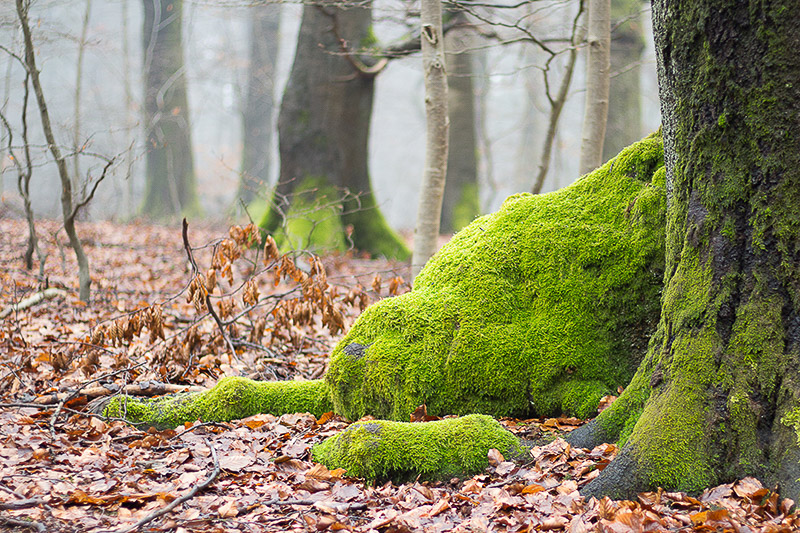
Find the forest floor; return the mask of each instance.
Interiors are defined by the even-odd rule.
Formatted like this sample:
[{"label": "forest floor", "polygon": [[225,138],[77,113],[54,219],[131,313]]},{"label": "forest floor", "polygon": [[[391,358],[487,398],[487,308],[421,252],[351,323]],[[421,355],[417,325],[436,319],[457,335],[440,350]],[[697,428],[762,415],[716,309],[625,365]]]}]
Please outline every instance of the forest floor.
[{"label": "forest floor", "polygon": [[[659,491],[640,494],[636,501],[585,500],[578,491],[613,459],[617,447],[607,444],[591,450],[574,449],[558,436],[583,422],[575,419],[501,420],[507,428],[527,439],[550,440],[522,463],[509,462],[493,450],[486,471],[469,479],[370,485],[310,461],[310,446],[346,427],[348,422],[330,413],[318,419],[309,414],[261,415],[227,423],[196,423],[165,431],[142,431],[124,423],[86,414],[91,400],[119,391],[152,393],[185,387],[209,387],[224,375],[244,375],[259,379],[311,379],[323,376],[329,351],[367,303],[409,290],[406,266],[347,254],[322,258],[326,281],[316,261],[306,254],[294,262],[263,261],[263,252],[242,248],[248,233],[227,228],[189,227],[188,238],[203,278],[195,278],[179,228],[139,224],[81,223],[78,227],[91,263],[92,303],[77,300],[75,259],[57,222],[38,222],[42,248],[47,254],[44,278],[21,267],[27,229],[22,221],[0,219],[0,310],[11,311],[0,323],[0,530],[60,532],[187,531],[218,532],[313,531],[404,532],[563,531],[572,533],[669,531],[782,532],[800,531],[800,515],[793,512],[794,503],[750,478],[692,495]],[[225,336],[204,306],[203,285],[210,288],[219,319],[230,323]],[[46,300],[19,310],[9,307],[48,287]],[[310,279],[293,266],[315,273]]]}]

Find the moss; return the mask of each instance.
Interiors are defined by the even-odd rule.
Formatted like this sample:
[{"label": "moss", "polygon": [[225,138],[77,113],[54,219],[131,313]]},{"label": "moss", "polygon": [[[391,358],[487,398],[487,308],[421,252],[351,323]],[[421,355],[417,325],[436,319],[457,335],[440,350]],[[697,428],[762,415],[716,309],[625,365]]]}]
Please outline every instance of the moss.
[{"label": "moss", "polygon": [[390,228],[371,194],[357,196],[338,190],[321,177],[307,177],[295,186],[288,211],[284,216],[273,203],[260,220],[259,226],[267,233],[272,234],[281,250],[308,250],[318,252],[344,251],[352,247],[369,253],[373,256],[406,261],[410,256],[410,252],[402,239]]},{"label": "moss", "polygon": [[624,150],[617,158],[565,189],[541,196],[522,194],[509,197],[498,212],[479,218],[460,232],[423,268],[410,293],[381,301],[366,310],[335,349],[327,377],[336,411],[353,420],[367,414],[402,421],[419,405],[426,404],[433,415],[479,413],[501,416],[552,415],[564,413],[591,416],[601,396],[629,382],[645,350],[648,334],[657,322],[663,263],[665,196],[663,185],[663,152],[660,135],[654,135]]},{"label": "moss", "polygon": [[102,413],[106,416],[123,418],[136,425],[161,429],[176,427],[186,422],[192,422],[199,419],[206,422],[235,420],[261,413],[281,414],[300,412],[309,412],[317,416],[332,410],[327,385],[323,380],[264,382],[238,377],[228,377],[220,380],[213,388],[203,392],[176,394],[157,398],[143,399],[124,396],[114,397]]},{"label": "moss", "polygon": [[472,182],[464,184],[461,188],[458,202],[455,206],[451,215],[452,220],[451,225],[456,230],[463,228],[474,220],[480,213],[479,196],[479,192],[477,183]]},{"label": "moss", "polygon": [[516,437],[501,426],[496,420],[484,415],[469,415],[464,417],[423,423],[416,423],[381,421],[366,421],[354,423],[341,433],[327,439],[313,448],[313,459],[330,468],[344,468],[350,476],[376,480],[392,479],[399,482],[421,476],[426,479],[445,479],[482,472],[488,465],[487,454],[490,449],[496,448],[508,459],[526,452]]}]

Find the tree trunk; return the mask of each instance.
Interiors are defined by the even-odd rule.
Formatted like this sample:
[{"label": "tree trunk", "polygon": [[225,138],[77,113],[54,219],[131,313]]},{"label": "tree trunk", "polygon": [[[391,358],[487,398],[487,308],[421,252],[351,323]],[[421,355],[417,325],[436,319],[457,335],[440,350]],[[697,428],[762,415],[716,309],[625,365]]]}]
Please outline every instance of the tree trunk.
[{"label": "tree trunk", "polygon": [[638,64],[641,60],[645,45],[642,24],[638,13],[644,4],[639,0],[612,0],[611,7],[612,26],[610,66],[611,71],[608,115],[603,150],[602,161],[607,161],[613,157],[623,148],[639,139],[642,135],[640,68]]},{"label": "tree trunk", "polygon": [[800,251],[800,137],[795,134],[800,107],[800,9],[795,2],[762,3],[721,0],[702,2],[658,0],[652,3],[664,127],[668,199],[666,268],[661,320],[646,357],[628,388],[593,424],[573,437],[575,444],[590,444],[600,439],[618,439],[625,444],[617,459],[583,491],[585,495],[631,496],[637,490],[658,487],[693,491],[750,474],[770,484],[778,482],[783,496],[796,499],[800,496],[798,434],[800,430],[800,269],[797,262]]},{"label": "tree trunk", "polygon": [[447,94],[447,77],[445,65],[444,38],[442,31],[442,6],[440,0],[421,0],[421,45],[423,70],[425,86],[426,136],[425,163],[422,182],[420,189],[411,268],[415,278],[428,260],[437,250],[440,220],[447,168],[449,124]]},{"label": "tree trunk", "polygon": [[279,181],[274,191],[270,209],[260,224],[285,248],[338,249],[353,247],[373,254],[405,259],[409,253],[398,236],[389,228],[378,207],[371,190],[367,164],[369,131],[374,90],[374,72],[369,72],[369,58],[343,53],[342,44],[352,48],[371,44],[371,4],[341,10],[332,0],[304,6],[294,63],[282,101],[278,125],[281,167]]},{"label": "tree trunk", "polygon": [[579,167],[579,174],[584,175],[598,167],[602,164],[603,143],[605,136],[609,97],[610,41],[610,0],[589,0],[588,23],[587,83]]},{"label": "tree trunk", "polygon": [[16,0],[17,13],[24,38],[26,68],[30,76],[40,114],[43,129],[49,150],[56,164],[62,188],[61,201],[64,228],[76,257],[78,266],[79,286],[79,298],[85,302],[89,302],[91,280],[89,270],[89,262],[78,237],[74,222],[77,213],[73,206],[73,200],[72,185],[66,164],[52,130],[51,122],[36,63],[33,43],[28,20],[28,4],[23,0]]},{"label": "tree trunk", "polygon": [[144,101],[144,121],[146,137],[146,187],[143,214],[158,218],[170,217],[199,210],[195,187],[186,81],[182,43],[182,0],[143,0],[144,10],[143,41]]},{"label": "tree trunk", "polygon": [[[452,31],[445,36],[445,45],[447,52],[448,113],[450,121],[447,170],[440,223],[440,232],[451,233],[457,231],[472,221],[480,212],[477,162],[475,93],[473,89],[473,54],[469,49],[469,33]],[[458,13],[452,16],[464,17]]]},{"label": "tree trunk", "polygon": [[270,4],[251,8],[250,41],[250,63],[248,69],[247,93],[243,119],[243,148],[241,174],[238,199],[248,204],[254,199],[259,191],[264,191],[269,181],[272,134],[273,100],[274,92],[275,70],[279,37],[280,5]]}]

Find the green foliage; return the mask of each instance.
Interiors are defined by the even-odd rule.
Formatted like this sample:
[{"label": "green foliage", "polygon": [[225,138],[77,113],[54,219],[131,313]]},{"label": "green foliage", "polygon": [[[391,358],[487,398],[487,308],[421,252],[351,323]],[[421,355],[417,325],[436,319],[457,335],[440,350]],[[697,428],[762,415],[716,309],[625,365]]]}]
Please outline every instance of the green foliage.
[{"label": "green foliage", "polygon": [[420,475],[426,479],[444,479],[478,473],[488,466],[487,456],[489,449],[496,448],[508,459],[525,453],[518,439],[495,420],[485,415],[469,415],[464,417],[423,423],[376,421],[356,422],[339,434],[327,439],[313,448],[313,459],[331,468],[344,468],[350,476],[361,477],[371,481],[388,479],[397,480],[413,479]]},{"label": "green foliage", "polygon": [[367,414],[401,421],[423,403],[433,415],[483,413],[499,416],[551,415],[566,413],[590,417],[602,396],[629,381],[644,352],[648,335],[658,319],[663,263],[665,200],[663,177],[663,149],[659,133],[624,150],[617,158],[565,189],[541,197],[522,194],[510,197],[497,213],[481,217],[453,237],[416,278],[413,292],[383,300],[367,309],[332,354],[327,377],[336,411],[353,420]]}]

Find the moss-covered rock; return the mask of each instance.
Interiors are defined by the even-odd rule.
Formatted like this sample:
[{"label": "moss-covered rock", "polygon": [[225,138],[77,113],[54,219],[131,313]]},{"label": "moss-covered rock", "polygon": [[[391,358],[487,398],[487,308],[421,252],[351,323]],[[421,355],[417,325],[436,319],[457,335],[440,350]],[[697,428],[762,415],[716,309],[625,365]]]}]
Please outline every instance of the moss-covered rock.
[{"label": "moss-covered rock", "polygon": [[186,422],[201,420],[205,422],[226,421],[244,418],[260,413],[280,414],[300,412],[309,412],[317,416],[332,410],[327,384],[322,380],[300,381],[264,382],[238,377],[222,378],[213,388],[203,392],[181,393],[162,397],[145,399],[116,395],[103,409],[104,416],[123,418],[136,425],[160,429],[173,428]]},{"label": "moss-covered rock", "polygon": [[521,455],[526,451],[518,439],[495,420],[485,415],[469,415],[463,417],[423,423],[380,421],[365,421],[354,423],[339,434],[327,439],[313,448],[313,459],[331,468],[344,468],[348,475],[373,480],[391,479],[397,481],[415,478],[420,475],[426,479],[445,479],[477,473],[486,468],[488,463],[487,454],[493,447],[509,458]]},{"label": "moss-covered rock", "polygon": [[453,237],[419,274],[410,293],[382,300],[365,311],[333,352],[327,378],[336,412],[354,420],[366,415],[404,421],[422,403],[434,415],[480,413],[503,416],[572,414],[585,417],[594,413],[601,396],[629,382],[646,349],[648,336],[658,321],[664,258],[665,193],[661,134],[655,134],[625,150],[613,160],[565,189],[539,196],[521,194],[510,197],[496,213],[480,217]]}]

